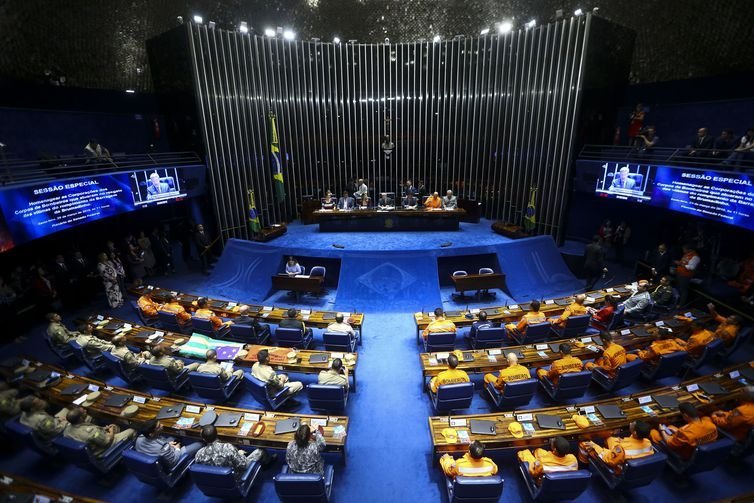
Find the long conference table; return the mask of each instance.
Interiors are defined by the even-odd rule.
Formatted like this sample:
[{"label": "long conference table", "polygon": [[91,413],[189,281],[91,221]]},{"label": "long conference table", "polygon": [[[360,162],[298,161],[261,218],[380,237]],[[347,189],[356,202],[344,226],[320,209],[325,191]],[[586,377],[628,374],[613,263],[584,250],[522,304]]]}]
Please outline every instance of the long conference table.
[{"label": "long conference table", "polygon": [[[220,317],[232,319],[244,314],[265,323],[278,324],[282,319],[287,317],[288,307],[268,306],[208,298],[210,308]],[[176,295],[180,304],[189,312],[195,310],[197,306],[193,303],[201,296],[168,290],[148,285],[143,285],[129,289],[130,294],[137,296],[147,295],[154,301],[159,303],[166,302],[170,295]],[[334,321],[338,311],[326,311],[297,309],[298,313],[298,319],[303,320],[307,326],[312,326],[318,328],[325,328]],[[364,320],[364,313],[343,312],[344,317],[355,330],[361,331]],[[240,312],[242,308],[248,308],[245,313]]]},{"label": "long conference table", "polygon": [[[200,435],[199,420],[204,413],[213,410],[218,415],[225,413],[241,413],[242,417],[237,426],[216,428],[221,439],[239,446],[261,447],[284,450],[289,442],[294,439],[294,432],[275,435],[275,425],[279,421],[296,417],[314,424],[323,424],[327,452],[341,453],[345,460],[347,433],[350,420],[345,416],[332,416],[293,414],[252,409],[242,409],[213,404],[198,403],[167,396],[157,396],[129,389],[111,386],[104,382],[71,373],[59,367],[26,359],[31,369],[49,371],[60,377],[59,382],[42,388],[25,374],[18,382],[20,387],[29,389],[51,402],[63,407],[71,407],[90,392],[101,391],[99,398],[86,409],[89,414],[100,421],[138,428],[147,421],[155,419],[162,408],[185,406],[179,417],[159,420],[166,434],[199,439]],[[107,406],[106,401],[113,395],[123,395],[132,397],[126,405],[136,405],[139,409],[136,415],[127,418],[120,415],[122,408]],[[83,392],[71,394],[62,394],[65,389],[74,384],[82,384],[88,386]],[[264,431],[257,437],[251,436],[250,427],[261,420],[265,426]],[[3,371],[8,378],[13,376],[13,371],[4,367]],[[193,419],[193,425],[187,425]]]},{"label": "long conference table", "polygon": [[[569,339],[553,340],[535,344],[506,346],[499,348],[461,351],[464,357],[459,359],[458,369],[474,374],[500,371],[508,366],[506,356],[510,352],[516,353],[520,364],[530,368],[536,368],[549,365],[555,360],[561,358],[558,348],[563,342],[571,345],[573,356],[582,359],[591,359],[600,355],[593,336],[584,336]],[[674,337],[683,337],[690,332],[688,323],[677,316],[667,316],[654,322],[627,327],[617,331],[612,331],[614,342],[622,346],[627,350],[644,349],[660,336],[659,326],[671,327]],[[446,360],[449,352],[420,353],[423,382],[447,369]],[[703,311],[693,309],[682,314],[691,314],[694,319],[704,322],[711,318],[709,314]]]},{"label": "long conference table", "polygon": [[[502,323],[517,322],[530,308],[530,302],[526,303],[496,306],[466,310],[449,310],[445,312],[446,319],[451,321],[458,327],[468,327],[478,320],[478,313],[482,310],[488,314],[488,320]],[[627,285],[619,285],[599,290],[586,292],[587,299],[584,305],[597,307],[604,303],[608,295],[618,296],[622,299],[629,297],[632,292]],[[571,295],[541,301],[540,312],[549,317],[561,314],[567,306],[573,302],[575,296]],[[434,313],[418,312],[414,314],[416,329],[417,344],[421,341],[420,334],[434,318]]]},{"label": "long conference table", "polygon": [[[701,412],[708,413],[727,402],[737,399],[745,387],[754,384],[741,376],[740,370],[754,365],[753,361],[731,366],[720,372],[685,381],[675,386],[661,387],[621,397],[613,397],[602,400],[571,405],[558,405],[546,408],[521,410],[513,412],[451,416],[436,416],[428,418],[429,428],[434,454],[450,453],[468,450],[467,444],[460,441],[456,443],[448,442],[441,433],[444,428],[452,427],[459,432],[459,439],[466,436],[470,442],[479,440],[489,449],[519,449],[545,446],[552,437],[562,436],[572,441],[593,439],[608,436],[616,430],[628,430],[630,423],[636,420],[643,420],[655,424],[672,422],[679,417],[678,407],[662,408],[652,397],[658,395],[674,396],[680,403],[689,402],[699,408]],[[493,421],[497,431],[492,435],[480,435],[471,433],[469,426],[472,419]],[[544,429],[539,426],[536,419],[539,414],[558,416],[563,421],[564,429]],[[608,419],[601,415],[596,405],[616,405],[625,415],[619,419]],[[508,425],[515,421],[533,427],[533,433],[516,438],[508,430]],[[725,389],[726,393],[704,397],[700,384],[716,382]],[[591,425],[583,429],[577,427],[571,416],[579,413],[587,415]]]},{"label": "long conference table", "polygon": [[[128,346],[144,351],[149,350],[156,342],[148,343],[148,337],[157,334],[156,344],[172,347],[175,353],[180,353],[180,346],[188,341],[189,337],[178,333],[146,327],[109,316],[99,315],[94,315],[89,318],[89,322],[93,324],[95,335],[109,341],[116,335],[123,335]],[[348,369],[353,382],[350,390],[356,393],[356,371],[358,360],[358,353],[345,353],[310,350],[296,350],[296,362],[289,361],[272,363],[276,368],[287,372],[309,374],[315,374],[328,369],[335,358],[341,358],[344,364]],[[271,352],[276,351],[291,351],[293,349],[251,344],[247,357],[233,360],[234,365],[249,367],[256,361],[254,357],[259,350],[266,349]],[[311,363],[311,357],[315,355],[327,355],[328,361],[321,363]],[[214,340],[222,343],[222,338]],[[120,325],[117,329],[113,325]],[[354,361],[350,365],[347,361]]]},{"label": "long conference table", "polygon": [[452,210],[419,208],[415,209],[396,208],[388,210],[370,209],[338,210],[318,210],[313,213],[314,219],[319,225],[319,232],[366,231],[450,231],[459,229],[461,219],[466,215],[466,211],[460,208]]},{"label": "long conference table", "polygon": [[31,480],[6,472],[0,472],[0,501],[12,502],[16,501],[19,502],[32,501],[36,503],[49,502],[72,503],[105,503],[98,500],[69,493],[58,489],[43,485]]}]

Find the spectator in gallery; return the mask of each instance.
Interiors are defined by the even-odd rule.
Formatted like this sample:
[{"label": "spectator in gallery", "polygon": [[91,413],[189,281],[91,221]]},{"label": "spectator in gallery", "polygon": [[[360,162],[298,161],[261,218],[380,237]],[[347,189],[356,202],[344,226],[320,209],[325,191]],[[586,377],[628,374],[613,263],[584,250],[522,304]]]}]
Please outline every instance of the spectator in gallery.
[{"label": "spectator in gallery", "polygon": [[668,274],[670,267],[671,260],[668,252],[667,245],[662,242],[655,251],[648,252],[647,257],[647,262],[651,267],[651,271],[652,277],[661,276]]},{"label": "spectator in gallery", "polygon": [[642,133],[637,136],[637,146],[639,155],[650,154],[652,153],[654,148],[659,144],[659,138],[656,134],[656,130],[654,126],[648,126]]},{"label": "spectator in gallery", "polygon": [[109,150],[105,146],[100,144],[97,139],[91,139],[85,147],[84,149],[87,159],[87,163],[94,162],[112,161]]},{"label": "spectator in gallery", "polygon": [[120,253],[114,252],[109,252],[108,258],[114,269],[116,273],[118,285],[122,293],[126,291],[125,279],[126,275],[124,266],[119,254]]},{"label": "spectator in gallery", "polygon": [[160,231],[158,227],[155,227],[150,235],[150,240],[152,244],[156,259],[160,268],[166,276],[176,272],[173,262],[172,251],[172,246],[169,238],[169,234],[167,230]]},{"label": "spectator in gallery", "polygon": [[115,266],[108,258],[107,253],[100,253],[98,256],[98,262],[96,268],[99,275],[102,281],[109,306],[114,309],[123,305],[123,296],[118,281],[118,275]]},{"label": "spectator in gallery", "polygon": [[646,114],[642,103],[637,103],[635,109],[629,114],[629,124],[628,131],[629,145],[633,146],[636,145],[636,138],[640,135],[643,128],[643,124]]},{"label": "spectator in gallery", "polygon": [[594,235],[591,243],[585,247],[584,256],[584,271],[586,278],[586,291],[593,290],[594,286],[602,275],[604,270],[605,254],[602,245],[600,235]]},{"label": "spectator in gallery", "polygon": [[631,235],[631,229],[625,221],[621,221],[617,228],[616,227],[613,239],[613,243],[616,255],[616,260],[620,263],[622,263],[624,259],[624,250],[630,239]]},{"label": "spectator in gallery", "polygon": [[137,280],[141,281],[146,275],[146,270],[144,256],[144,251],[139,246],[134,236],[129,234],[126,238],[126,249],[127,251],[126,258],[129,268],[129,273],[132,280]]},{"label": "spectator in gallery", "polygon": [[194,235],[194,240],[197,246],[201,265],[202,273],[206,275],[209,274],[209,265],[212,252],[211,251],[211,247],[212,243],[202,224],[198,224],[196,227],[196,231]]},{"label": "spectator in gallery", "polygon": [[721,133],[719,137],[714,142],[713,146],[712,157],[719,159],[727,158],[735,147],[736,145],[736,140],[735,135],[732,129],[726,128]]},{"label": "spectator in gallery", "polygon": [[144,265],[147,275],[153,275],[156,263],[156,259],[152,248],[152,244],[150,238],[146,236],[145,231],[140,231],[136,243],[143,252]]},{"label": "spectator in gallery", "polygon": [[608,246],[612,242],[614,230],[610,219],[606,219],[603,224],[599,228],[597,234],[601,239],[603,246]]},{"label": "spectator in gallery", "polygon": [[748,129],[746,135],[742,136],[734,150],[730,154],[723,164],[727,165],[735,163],[739,161],[751,159],[752,153],[754,150],[754,127]]},{"label": "spectator in gallery", "polygon": [[690,145],[687,145],[687,156],[696,157],[707,157],[710,155],[710,151],[713,147],[714,141],[712,137],[709,133],[707,127],[703,127],[698,129],[696,136]]},{"label": "spectator in gallery", "polygon": [[43,306],[46,310],[52,308],[57,310],[61,308],[59,296],[52,279],[48,274],[44,268],[38,266],[35,270],[31,285],[37,299]]},{"label": "spectator in gallery", "polygon": [[340,210],[350,210],[354,209],[355,201],[354,203],[354,198],[350,197],[348,191],[343,191],[342,195],[339,199],[336,207]]}]

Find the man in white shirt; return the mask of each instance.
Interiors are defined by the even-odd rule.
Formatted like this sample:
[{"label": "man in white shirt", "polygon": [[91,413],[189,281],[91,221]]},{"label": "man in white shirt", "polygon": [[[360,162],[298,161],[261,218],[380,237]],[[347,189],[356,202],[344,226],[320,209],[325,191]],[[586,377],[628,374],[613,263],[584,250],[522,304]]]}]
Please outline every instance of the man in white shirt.
[{"label": "man in white shirt", "polygon": [[368,193],[368,188],[364,179],[359,179],[358,182],[358,189],[353,195],[355,199],[360,200]]},{"label": "man in white shirt", "polygon": [[344,317],[342,313],[338,313],[335,317],[335,322],[331,323],[326,327],[328,332],[342,333],[346,333],[354,337],[355,333],[354,329],[348,323],[344,322]]},{"label": "man in white shirt", "polygon": [[285,387],[289,395],[294,395],[303,390],[302,382],[290,381],[287,375],[283,374],[277,374],[268,362],[269,358],[269,354],[268,350],[260,350],[257,355],[258,361],[253,364],[251,373],[253,377],[278,389]]},{"label": "man in white shirt", "polygon": [[624,301],[623,306],[625,315],[640,314],[646,311],[651,306],[651,296],[648,290],[648,285],[646,282],[642,282],[637,286],[637,291]]},{"label": "man in white shirt", "polygon": [[448,210],[453,210],[457,208],[457,198],[453,194],[452,190],[447,190],[446,196],[442,198],[442,205],[443,209]]},{"label": "man in white shirt", "polygon": [[348,372],[347,368],[343,366],[341,358],[335,358],[332,363],[330,369],[321,371],[318,376],[318,384],[325,385],[337,385],[344,386],[347,390],[349,387]]}]

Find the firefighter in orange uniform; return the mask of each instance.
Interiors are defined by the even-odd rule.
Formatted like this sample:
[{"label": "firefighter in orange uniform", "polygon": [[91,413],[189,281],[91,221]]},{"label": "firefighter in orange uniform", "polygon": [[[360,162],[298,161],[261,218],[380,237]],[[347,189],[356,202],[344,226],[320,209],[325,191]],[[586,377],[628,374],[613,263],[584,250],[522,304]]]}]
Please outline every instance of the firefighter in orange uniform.
[{"label": "firefighter in orange uniform", "polygon": [[754,386],[747,386],[740,398],[742,404],[730,411],[716,411],[711,414],[711,420],[719,427],[724,430],[740,442],[744,441],[754,427]]},{"label": "firefighter in orange uniform", "polygon": [[558,317],[550,319],[551,323],[561,328],[565,326],[568,319],[572,316],[576,316],[583,315],[587,313],[586,307],[584,305],[586,298],[586,294],[578,294],[572,303],[566,307],[563,313]]},{"label": "firefighter in orange uniform", "polygon": [[175,314],[178,320],[181,325],[188,325],[191,319],[191,315],[178,301],[175,295],[171,294],[168,299],[168,303],[159,306],[159,311],[171,313]]},{"label": "firefighter in orange uniform", "polygon": [[457,476],[478,477],[491,476],[497,474],[498,469],[496,464],[490,459],[483,456],[484,452],[484,446],[480,441],[475,441],[470,444],[469,451],[462,457],[456,460],[448,454],[443,455],[440,459],[440,463],[444,473],[447,477],[454,478]]},{"label": "firefighter in orange uniform", "polygon": [[651,456],[654,452],[650,438],[651,428],[645,421],[635,421],[630,424],[630,436],[624,438],[612,436],[606,439],[604,448],[590,441],[584,441],[579,443],[579,460],[583,463],[588,463],[589,458],[599,459],[616,474],[621,472],[624,464],[628,460]]},{"label": "firefighter in orange uniform", "polygon": [[721,340],[726,347],[729,347],[733,345],[741,327],[741,319],[735,315],[731,315],[727,317],[721,316],[716,310],[716,306],[710,302],[707,306],[711,315],[719,325],[715,331],[715,336]]},{"label": "firefighter in orange uniform", "polygon": [[203,297],[197,300],[198,309],[195,311],[194,315],[198,318],[208,319],[212,324],[213,330],[219,330],[224,326],[228,326],[233,323],[230,321],[224,321],[213,312],[209,307],[209,302],[207,298]]},{"label": "firefighter in orange uniform", "polygon": [[423,338],[426,339],[429,333],[451,332],[456,333],[456,325],[451,321],[445,319],[442,308],[436,308],[434,312],[435,319],[429,323],[422,333]]},{"label": "firefighter in orange uniform", "polygon": [[540,312],[541,303],[537,300],[533,300],[530,304],[530,310],[524,314],[517,324],[511,323],[505,325],[505,327],[509,333],[515,331],[522,335],[525,335],[528,326],[532,324],[538,324],[547,321],[546,316]]},{"label": "firefighter in orange uniform", "polygon": [[710,418],[705,416],[701,417],[695,407],[687,402],[679,404],[679,409],[682,418],[686,424],[680,428],[673,426],[660,425],[660,430],[652,430],[651,437],[654,444],[664,444],[668,450],[685,460],[689,459],[698,445],[704,444],[716,441],[718,437],[717,428]]},{"label": "firefighter in orange uniform", "polygon": [[493,384],[498,391],[503,391],[506,383],[530,379],[531,375],[528,369],[518,363],[518,358],[516,354],[512,352],[509,352],[506,357],[508,364],[506,368],[502,369],[497,377],[491,373],[485,374],[484,379],[485,383]]},{"label": "firefighter in orange uniform", "polygon": [[439,373],[439,374],[430,381],[430,388],[433,393],[437,393],[439,387],[443,385],[470,382],[468,375],[465,371],[456,369],[459,362],[457,356],[453,354],[450,354],[447,359],[448,363],[448,369]]},{"label": "firefighter in orange uniform", "polygon": [[709,330],[705,329],[703,325],[695,321],[690,324],[691,334],[687,340],[685,349],[690,356],[694,358],[700,357],[707,345],[714,341],[716,338],[715,334]]},{"label": "firefighter in orange uniform", "polygon": [[569,344],[563,343],[559,348],[562,358],[553,362],[548,370],[543,368],[537,370],[537,376],[541,379],[547,377],[555,385],[561,375],[567,373],[581,372],[583,369],[583,362],[579,359],[571,356],[571,348]]},{"label": "firefighter in orange uniform", "polygon": [[628,355],[623,347],[613,341],[612,335],[608,331],[604,331],[599,333],[604,345],[602,355],[593,362],[587,362],[584,367],[590,371],[597,367],[601,368],[607,374],[612,378],[616,375],[618,367],[624,364],[637,358],[637,355]]},{"label": "firefighter in orange uniform", "polygon": [[571,454],[571,450],[570,445],[566,439],[560,436],[551,439],[550,443],[551,451],[539,448],[532,453],[529,449],[517,452],[519,462],[527,462],[529,474],[539,483],[545,474],[578,470],[578,461],[575,455]]}]

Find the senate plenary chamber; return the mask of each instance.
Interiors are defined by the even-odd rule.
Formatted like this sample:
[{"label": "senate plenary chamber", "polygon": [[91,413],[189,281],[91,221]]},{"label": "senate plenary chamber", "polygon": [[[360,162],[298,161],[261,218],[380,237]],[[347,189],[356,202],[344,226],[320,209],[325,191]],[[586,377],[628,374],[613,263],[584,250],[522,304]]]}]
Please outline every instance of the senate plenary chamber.
[{"label": "senate plenary chamber", "polygon": [[0,416],[0,502],[382,502],[513,503],[534,501],[707,503],[754,501],[754,60],[752,4],[743,0],[710,2],[447,0],[133,0],[126,2],[12,0],[0,3]]}]

